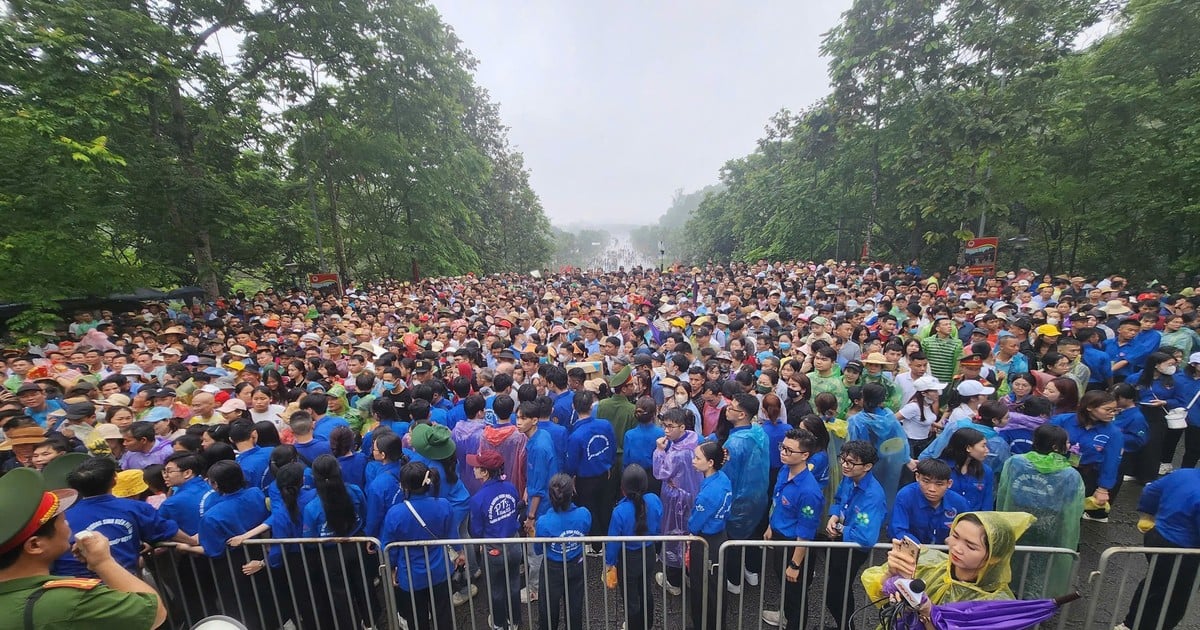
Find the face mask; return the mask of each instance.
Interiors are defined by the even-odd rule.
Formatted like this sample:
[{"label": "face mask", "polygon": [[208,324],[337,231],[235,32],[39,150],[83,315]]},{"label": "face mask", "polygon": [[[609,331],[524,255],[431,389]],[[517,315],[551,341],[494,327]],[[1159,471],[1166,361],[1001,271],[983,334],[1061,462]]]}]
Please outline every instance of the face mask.
[{"label": "face mask", "polygon": [[761,385],[756,385],[756,392],[760,394],[765,394],[770,392],[773,390],[769,386]]},{"label": "face mask", "polygon": [[802,390],[789,388],[788,387],[787,394],[789,398],[797,398],[802,396],[803,392]]},{"label": "face mask", "polygon": [[1161,374],[1169,376],[1176,373],[1177,367],[1173,365],[1163,366],[1158,368],[1158,370]]},{"label": "face mask", "polygon": [[1056,325],[1061,322],[1059,318],[1049,318],[1046,320],[1048,324],[1054,324]]},{"label": "face mask", "polygon": [[382,382],[382,389],[385,391],[394,391],[396,386],[396,382]]},{"label": "face mask", "polygon": [[791,349],[792,345],[790,342],[781,342],[779,345],[780,350],[785,352]]},{"label": "face mask", "polygon": [[96,410],[96,414],[97,422],[102,424],[105,420],[107,414],[105,409],[101,408]]},{"label": "face mask", "polygon": [[919,328],[915,327],[913,327],[908,329],[908,333],[911,334],[916,335],[919,330]]},{"label": "face mask", "polygon": [[675,394],[675,399],[677,403],[682,404],[686,404],[689,400],[687,392],[679,392]]}]

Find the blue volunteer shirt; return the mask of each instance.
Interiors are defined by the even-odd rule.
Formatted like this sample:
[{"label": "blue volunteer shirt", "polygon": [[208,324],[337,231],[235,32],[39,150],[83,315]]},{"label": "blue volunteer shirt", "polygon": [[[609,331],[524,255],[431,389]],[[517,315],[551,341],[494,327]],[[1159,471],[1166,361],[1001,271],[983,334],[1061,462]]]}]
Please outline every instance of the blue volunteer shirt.
[{"label": "blue volunteer shirt", "polygon": [[[95,531],[108,538],[113,559],[124,568],[136,574],[142,544],[168,541],[180,530],[175,522],[165,518],[152,506],[144,502],[105,494],[98,496],[79,499],[64,513],[72,533],[71,544],[75,543],[75,535],[85,531]],[[69,551],[55,563],[52,574],[82,577],[95,577],[91,571]]]},{"label": "blue volunteer shirt", "polygon": [[871,547],[879,541],[879,536],[886,514],[886,497],[881,486],[871,473],[867,473],[857,484],[848,477],[843,477],[836,493],[830,515],[837,515],[843,527],[842,535],[844,542],[853,542],[862,547]]},{"label": "blue volunteer shirt", "polygon": [[497,479],[487,480],[470,500],[468,525],[470,536],[477,538],[513,538],[519,530],[518,498],[516,488],[509,482]]},{"label": "blue volunteer shirt", "polygon": [[951,523],[958,514],[970,511],[966,499],[949,489],[937,506],[930,504],[921,491],[920,483],[912,482],[901,489],[897,494],[889,527],[889,536],[894,539],[900,539],[906,536],[918,544],[943,544],[948,535]]},{"label": "blue volunteer shirt", "polygon": [[[648,493],[643,495],[646,511],[646,531],[640,533],[636,531],[636,509],[632,501],[627,498],[622,498],[613,511],[608,532],[608,536],[633,536],[637,535],[654,536],[660,534],[661,528],[663,508],[660,498],[656,494]],[[615,566],[623,548],[630,551],[637,551],[648,547],[653,548],[656,543],[650,542],[627,542],[620,544],[605,544],[605,559],[606,565]]]},{"label": "blue volunteer shirt", "polygon": [[615,455],[615,435],[610,422],[589,417],[576,423],[575,429],[568,438],[566,465],[566,473],[580,477],[593,477],[607,474],[612,467]]},{"label": "blue volunteer shirt", "polygon": [[555,395],[553,401],[553,409],[551,417],[557,424],[565,429],[568,433],[572,431],[578,416],[573,407],[575,392],[568,390],[560,394]]},{"label": "blue volunteer shirt", "polygon": [[559,470],[557,451],[549,433],[539,428],[528,439],[526,443],[526,490],[527,502],[531,504],[534,497],[540,497],[537,512],[531,516],[539,517],[545,514],[549,509],[548,485],[550,477]]},{"label": "blue volunteer shirt", "polygon": [[543,420],[538,422],[539,431],[547,433],[551,438],[556,458],[555,463],[557,467],[551,473],[562,472],[562,468],[565,464],[564,457],[567,447],[568,431],[566,427],[551,420]]},{"label": "blue volunteer shirt", "polygon": [[[307,538],[319,537],[324,538],[333,537],[337,535],[328,524],[326,512],[323,503],[318,498],[307,503],[304,509],[302,517],[303,525],[303,536]],[[353,508],[355,519],[353,528],[347,535],[351,536],[360,535],[364,527],[366,510],[366,499],[364,491],[357,485],[347,484],[346,489],[349,495]]]},{"label": "blue volunteer shirt", "polygon": [[164,500],[159,509],[159,514],[164,518],[174,521],[186,534],[195,535],[199,532],[201,519],[206,511],[218,503],[223,497],[213,489],[206,480],[200,477],[193,477],[181,485],[173,488],[170,496]]},{"label": "blue volunteer shirt", "polygon": [[209,557],[219,557],[226,552],[226,541],[231,537],[243,534],[267,520],[269,513],[266,503],[266,497],[259,488],[247,487],[225,496],[220,502],[207,511],[202,518],[198,536],[205,555]]},{"label": "blue volunteer shirt", "polygon": [[818,484],[824,490],[828,486],[830,479],[830,463],[828,453],[824,451],[819,451],[811,455],[808,462],[808,469],[812,473]]},{"label": "blue volunteer shirt", "polygon": [[401,421],[394,421],[389,420],[380,422],[378,427],[366,433],[363,437],[361,451],[370,459],[372,456],[372,451],[375,434],[379,427],[385,427],[389,429],[399,437],[403,437],[408,431],[410,423]]},{"label": "blue volunteer shirt", "polygon": [[464,401],[460,400],[447,410],[445,419],[447,427],[453,429],[458,423],[467,419],[464,407]]},{"label": "blue volunteer shirt", "polygon": [[704,478],[701,483],[695,499],[694,506],[687,523],[689,533],[696,535],[713,535],[723,532],[725,528],[725,521],[732,503],[732,486],[730,480],[724,472],[719,470]]},{"label": "blue volunteer shirt", "polygon": [[326,415],[314,424],[313,431],[314,440],[328,443],[330,433],[338,426],[350,427],[349,423],[345,418],[337,416]]},{"label": "blue volunteer shirt", "polygon": [[657,440],[665,435],[664,429],[660,426],[653,423],[639,423],[625,433],[623,444],[624,448],[623,457],[623,465],[637,464],[648,470],[652,470],[653,456]]},{"label": "blue volunteer shirt", "polygon": [[786,434],[792,427],[782,417],[777,421],[764,420],[761,425],[762,429],[767,434],[769,445],[770,470],[780,469],[782,465],[779,448]]},{"label": "blue volunteer shirt", "polygon": [[1155,528],[1162,537],[1180,547],[1193,549],[1200,548],[1200,469],[1192,468],[1177,470],[1148,484],[1143,490],[1136,509],[1140,512],[1155,515]]},{"label": "blue volunteer shirt", "polygon": [[1061,414],[1051,419],[1052,423],[1067,430],[1070,445],[1078,448],[1080,456],[1079,466],[1095,465],[1099,467],[1098,487],[1111,489],[1117,480],[1118,470],[1124,445],[1124,438],[1120,430],[1110,422],[1102,422],[1085,429],[1078,424],[1077,414]]},{"label": "blue volunteer shirt", "polygon": [[236,455],[236,460],[243,471],[247,484],[260,489],[265,489],[273,479],[269,466],[271,451],[256,445]]},{"label": "blue volunteer shirt", "polygon": [[1130,453],[1136,453],[1144,447],[1148,439],[1149,426],[1140,408],[1136,405],[1120,411],[1113,420],[1113,424],[1121,431],[1124,439],[1124,451]]},{"label": "blue volunteer shirt", "polygon": [[307,465],[311,466],[312,462],[319,456],[325,454],[332,454],[327,438],[323,440],[317,438],[314,433],[314,439],[305,443],[301,443],[297,442],[293,444],[299,454],[302,461]]},{"label": "blue volunteer shirt", "polygon": [[[302,487],[297,497],[297,509],[294,515],[289,512],[281,495],[271,497],[270,506],[270,515],[266,521],[270,528],[270,538],[298,538],[303,536],[303,513],[308,504],[317,498],[315,489]],[[271,567],[282,567],[282,552],[299,552],[301,548],[297,545],[287,545],[285,550],[279,545],[271,545],[268,551],[268,561]]]},{"label": "blue volunteer shirt", "polygon": [[[552,510],[537,519],[535,527],[536,537],[569,539],[585,537],[590,530],[592,521],[590,512],[586,508],[573,505],[563,512]],[[584,550],[582,543],[563,540],[542,545],[542,551],[547,561],[558,562],[579,560]]]},{"label": "blue volunteer shirt", "polygon": [[366,490],[366,518],[365,531],[367,535],[376,538],[380,537],[385,516],[391,508],[403,499],[403,493],[399,484],[399,478],[400,462],[385,463],[375,478],[371,481]]},{"label": "blue volunteer shirt", "polygon": [[773,492],[773,502],[769,518],[770,527],[776,536],[775,540],[814,540],[824,505],[824,495],[814,476],[805,468],[798,473],[789,477],[790,471],[786,469],[780,470]]},{"label": "blue volunteer shirt", "polygon": [[[451,504],[446,499],[422,495],[417,495],[408,500],[408,505],[402,500],[388,510],[382,529],[382,541],[385,545],[396,542],[419,541],[435,541],[450,538],[453,518]],[[399,588],[407,592],[419,591],[432,585],[445,583],[448,578],[447,561],[445,546],[433,542],[428,546],[397,547],[389,551]],[[414,509],[420,519],[413,514]]]},{"label": "blue volunteer shirt", "polygon": [[337,458],[344,483],[361,487],[365,485],[366,481],[366,469],[368,464],[368,460],[367,456],[360,452],[352,452],[348,454]]},{"label": "blue volunteer shirt", "polygon": [[981,477],[975,477],[969,474],[963,474],[953,462],[947,461],[952,468],[951,477],[953,484],[948,494],[953,493],[962,497],[967,503],[969,511],[991,511],[994,507],[994,475],[992,469],[986,464],[982,464],[983,470]]}]

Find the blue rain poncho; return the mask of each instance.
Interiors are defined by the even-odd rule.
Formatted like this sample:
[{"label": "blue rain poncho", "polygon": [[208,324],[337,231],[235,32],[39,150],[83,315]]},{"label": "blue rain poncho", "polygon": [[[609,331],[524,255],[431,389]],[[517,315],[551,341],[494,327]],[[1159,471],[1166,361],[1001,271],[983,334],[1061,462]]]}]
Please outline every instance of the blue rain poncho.
[{"label": "blue rain poncho", "polygon": [[722,469],[730,479],[732,490],[732,500],[730,512],[726,519],[726,532],[730,539],[748,539],[767,509],[769,474],[769,438],[760,426],[735,427],[730,433],[724,445],[729,457]]},{"label": "blue rain poncho", "polygon": [[898,491],[900,479],[904,468],[911,459],[907,437],[900,422],[891,410],[884,408],[865,410],[849,417],[847,440],[862,440],[872,443],[880,456],[872,471],[882,487],[887,498],[887,507],[890,512]]}]

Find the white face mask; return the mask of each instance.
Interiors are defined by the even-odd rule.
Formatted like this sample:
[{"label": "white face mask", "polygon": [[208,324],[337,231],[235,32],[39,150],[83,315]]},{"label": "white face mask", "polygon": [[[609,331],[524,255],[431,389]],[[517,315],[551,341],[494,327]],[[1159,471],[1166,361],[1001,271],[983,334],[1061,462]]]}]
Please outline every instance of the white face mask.
[{"label": "white face mask", "polygon": [[686,404],[689,400],[688,394],[685,392],[677,392],[675,395],[675,399],[677,403],[681,405]]},{"label": "white face mask", "polygon": [[1161,374],[1169,376],[1175,374],[1177,369],[1176,365],[1165,365],[1157,368]]}]

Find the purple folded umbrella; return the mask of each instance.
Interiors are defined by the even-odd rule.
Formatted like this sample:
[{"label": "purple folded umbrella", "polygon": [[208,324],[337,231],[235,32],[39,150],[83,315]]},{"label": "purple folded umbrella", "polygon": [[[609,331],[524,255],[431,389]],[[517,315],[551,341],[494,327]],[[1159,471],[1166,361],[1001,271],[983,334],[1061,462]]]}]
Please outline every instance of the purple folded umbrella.
[{"label": "purple folded umbrella", "polygon": [[[1026,630],[1054,616],[1060,606],[1080,598],[1080,594],[1074,593],[1055,599],[1023,600],[999,600],[958,602],[935,605],[931,607],[931,619],[934,626],[940,630]],[[914,613],[908,613],[897,626],[895,630],[923,630],[924,626]]]}]

